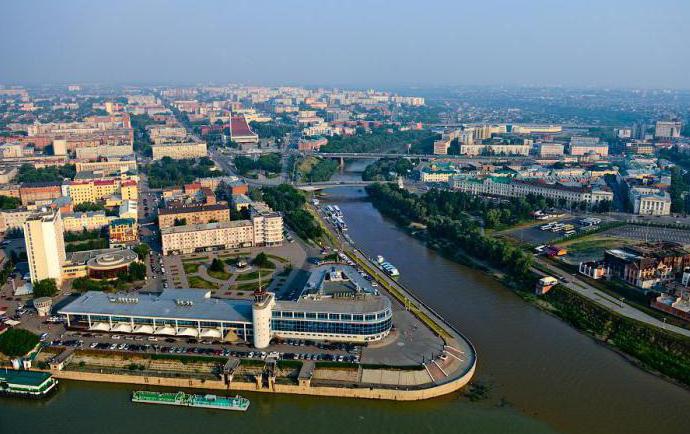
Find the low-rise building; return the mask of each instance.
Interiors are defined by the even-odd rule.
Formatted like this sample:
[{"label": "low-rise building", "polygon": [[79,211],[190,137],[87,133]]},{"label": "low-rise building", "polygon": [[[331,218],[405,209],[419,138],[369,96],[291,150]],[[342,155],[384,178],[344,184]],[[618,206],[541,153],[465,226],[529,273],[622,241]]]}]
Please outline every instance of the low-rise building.
[{"label": "low-rise building", "polygon": [[99,230],[109,225],[109,224],[115,217],[106,216],[105,211],[92,211],[86,212],[66,213],[62,215],[63,226],[65,232],[80,232],[84,230]]},{"label": "low-rise building", "polygon": [[254,246],[254,227],[251,220],[239,220],[237,221],[228,221],[161,228],[162,251],[164,255],[177,254],[187,254],[201,251],[218,250]]},{"label": "low-rise building", "polygon": [[118,218],[113,220],[109,224],[109,244],[111,248],[116,247],[121,247],[136,242],[138,239],[138,229],[136,219],[130,218]]},{"label": "low-rise building", "polygon": [[230,210],[227,204],[215,204],[213,205],[205,205],[174,207],[168,207],[159,209],[158,216],[158,224],[161,229],[167,228],[175,226],[175,222],[184,221],[186,225],[201,224],[216,222],[225,222],[230,220]]},{"label": "low-rise building", "polygon": [[205,157],[208,155],[206,142],[187,142],[185,143],[168,143],[151,145],[153,160],[158,160],[167,157],[174,159],[183,159]]},{"label": "low-rise building", "polygon": [[584,202],[591,206],[603,201],[613,201],[613,195],[612,191],[587,187],[571,187],[556,183],[550,184],[525,180],[518,180],[507,177],[485,177],[481,178],[473,177],[457,176],[451,179],[450,185],[455,189],[477,195],[484,195],[504,197],[523,197],[532,194],[557,201],[563,201],[568,204],[578,204]]},{"label": "low-rise building", "polygon": [[690,252],[684,250],[680,244],[667,242],[647,243],[636,246],[631,246],[614,249],[606,250],[604,261],[610,270],[611,276],[619,278],[630,284],[643,289],[649,289],[657,285],[674,279],[690,265]]},{"label": "low-rise building", "polygon": [[32,183],[23,183],[20,187],[20,196],[23,205],[34,204],[32,203],[43,201],[48,201],[62,196],[61,182],[34,182]]},{"label": "low-rise building", "polygon": [[664,215],[670,215],[671,211],[671,197],[668,193],[655,188],[634,187],[629,190],[630,201],[633,205],[633,213],[641,215],[655,215],[659,216]]}]

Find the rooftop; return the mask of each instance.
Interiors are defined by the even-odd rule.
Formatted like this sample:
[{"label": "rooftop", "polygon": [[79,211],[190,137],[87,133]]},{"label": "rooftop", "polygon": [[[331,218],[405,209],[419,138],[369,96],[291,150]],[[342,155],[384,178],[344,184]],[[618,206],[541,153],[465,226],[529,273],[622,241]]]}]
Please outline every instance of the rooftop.
[{"label": "rooftop", "polygon": [[211,298],[210,291],[195,289],[168,289],[159,294],[151,293],[122,293],[110,294],[97,291],[91,291],[87,292],[60,310],[60,314],[73,314],[112,315],[116,316],[210,321],[218,321],[252,323],[252,302],[248,300],[238,300]]}]

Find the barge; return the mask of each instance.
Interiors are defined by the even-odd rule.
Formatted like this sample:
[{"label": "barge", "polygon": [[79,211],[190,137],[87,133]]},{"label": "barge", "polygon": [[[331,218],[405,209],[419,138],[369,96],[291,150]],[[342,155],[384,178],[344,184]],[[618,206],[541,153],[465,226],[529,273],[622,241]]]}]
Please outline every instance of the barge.
[{"label": "barge", "polygon": [[208,408],[224,410],[245,411],[249,408],[250,401],[238,395],[234,397],[226,397],[209,394],[205,395],[201,395],[187,394],[183,392],[171,393],[163,393],[148,391],[134,391],[132,395],[132,402],[155,404],[170,405],[193,407]]}]

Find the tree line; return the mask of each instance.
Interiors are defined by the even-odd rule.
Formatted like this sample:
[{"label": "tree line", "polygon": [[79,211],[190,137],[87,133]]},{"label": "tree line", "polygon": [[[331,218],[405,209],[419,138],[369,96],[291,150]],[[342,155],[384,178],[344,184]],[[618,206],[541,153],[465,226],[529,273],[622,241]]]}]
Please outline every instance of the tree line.
[{"label": "tree line", "polygon": [[261,189],[261,198],[273,209],[282,213],[286,223],[302,238],[315,240],[322,236],[323,232],[321,227],[312,215],[304,209],[306,202],[305,196],[298,190],[287,184],[281,184],[280,186],[274,187],[265,187]]},{"label": "tree line", "polygon": [[[531,257],[519,249],[502,240],[483,235],[479,224],[467,211],[481,209],[480,205],[475,203],[475,199],[461,192],[434,190],[419,196],[391,185],[375,184],[366,188],[376,208],[385,215],[404,225],[414,222],[424,223],[427,227],[427,235],[430,242],[441,245],[445,251],[456,253],[461,250],[498,268],[510,273],[512,277],[520,279],[528,276],[531,263]],[[527,212],[530,203],[526,200],[517,202],[514,208],[520,212]]]},{"label": "tree line", "polygon": [[221,170],[214,170],[215,166],[212,160],[207,157],[175,160],[169,157],[165,157],[160,160],[146,166],[145,172],[147,173],[150,188],[162,188],[174,186],[181,186],[185,184],[193,182],[196,178],[213,177],[217,177],[225,175]]}]

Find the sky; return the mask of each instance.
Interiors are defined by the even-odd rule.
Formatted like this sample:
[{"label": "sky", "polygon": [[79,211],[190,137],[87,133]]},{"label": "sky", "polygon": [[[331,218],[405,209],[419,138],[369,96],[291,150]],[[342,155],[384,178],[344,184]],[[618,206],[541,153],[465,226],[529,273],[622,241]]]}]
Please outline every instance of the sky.
[{"label": "sky", "polygon": [[474,85],[535,85],[661,88],[690,89],[690,0],[446,0],[440,1],[334,0],[224,0],[169,1],[159,0],[50,0],[0,0],[0,84],[72,83],[155,84],[240,83],[266,85],[401,86]]}]

